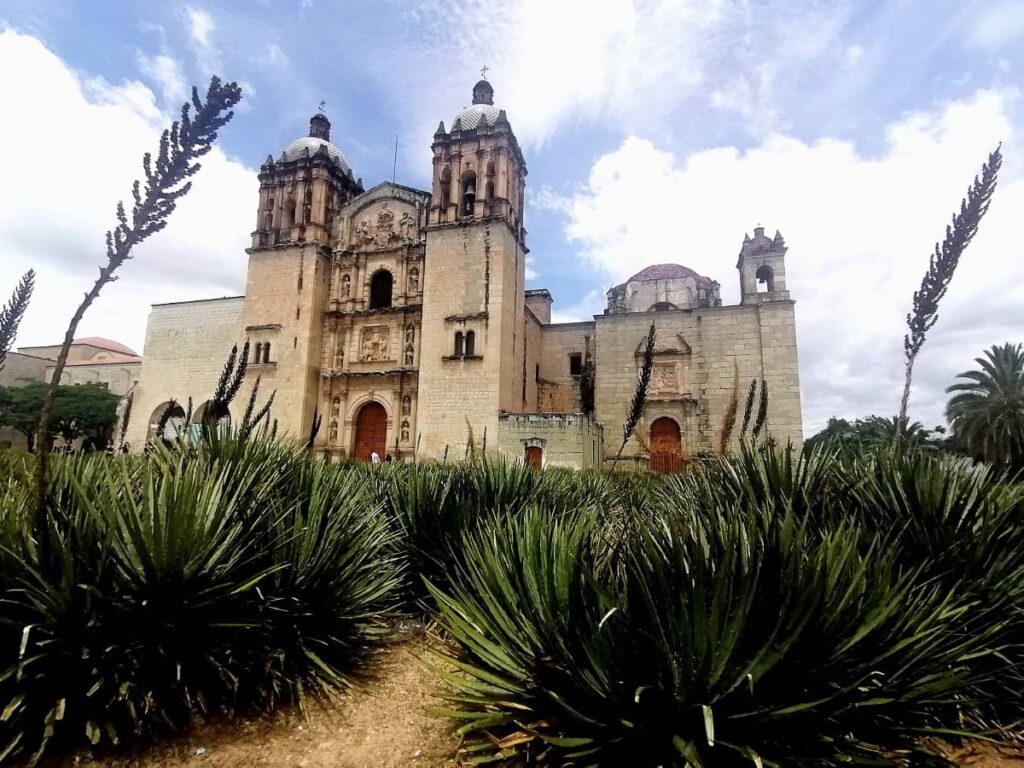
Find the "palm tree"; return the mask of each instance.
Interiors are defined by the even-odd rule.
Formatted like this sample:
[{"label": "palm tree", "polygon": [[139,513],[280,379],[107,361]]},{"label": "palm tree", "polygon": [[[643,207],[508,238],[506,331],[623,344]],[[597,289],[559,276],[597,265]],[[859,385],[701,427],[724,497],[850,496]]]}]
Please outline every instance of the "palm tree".
[{"label": "palm tree", "polygon": [[955,440],[972,455],[1000,466],[1019,467],[1024,466],[1024,347],[1007,343],[985,351],[985,357],[975,358],[981,370],[972,370],[959,374],[958,378],[966,380],[946,388],[947,393],[956,393],[947,404],[946,415],[951,425]]}]

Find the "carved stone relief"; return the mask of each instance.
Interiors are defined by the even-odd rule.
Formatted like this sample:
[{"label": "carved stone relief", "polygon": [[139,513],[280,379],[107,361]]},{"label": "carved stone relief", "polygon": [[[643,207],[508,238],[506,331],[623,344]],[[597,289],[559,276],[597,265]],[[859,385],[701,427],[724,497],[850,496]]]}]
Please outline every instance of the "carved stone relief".
[{"label": "carved stone relief", "polygon": [[411,397],[407,395],[403,397],[402,404],[402,416],[409,416],[411,411]]},{"label": "carved stone relief", "polygon": [[369,326],[362,329],[360,345],[360,360],[368,362],[384,361],[392,359],[389,354],[390,340],[390,328],[386,326]]},{"label": "carved stone relief", "polygon": [[377,215],[376,232],[374,238],[375,244],[379,247],[386,247],[391,239],[394,235],[394,213],[388,208],[388,204],[385,202]]},{"label": "carved stone relief", "polygon": [[411,240],[415,233],[415,218],[406,210],[399,221],[399,229],[401,237],[407,240]]},{"label": "carved stone relief", "polygon": [[678,386],[677,368],[675,363],[656,363],[653,370],[651,386],[652,392],[662,394],[669,394],[678,393],[679,385]]}]

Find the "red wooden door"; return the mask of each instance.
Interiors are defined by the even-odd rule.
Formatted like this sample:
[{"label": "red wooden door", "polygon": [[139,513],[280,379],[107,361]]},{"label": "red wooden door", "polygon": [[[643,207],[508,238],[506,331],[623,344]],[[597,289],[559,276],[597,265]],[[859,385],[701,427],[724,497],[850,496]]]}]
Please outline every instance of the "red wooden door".
[{"label": "red wooden door", "polygon": [[371,402],[364,406],[358,414],[356,425],[355,450],[355,459],[362,461],[370,461],[372,453],[376,452],[382,461],[386,452],[387,415],[383,406],[375,402]]},{"label": "red wooden door", "polygon": [[663,417],[652,422],[650,430],[650,467],[652,471],[660,473],[672,473],[681,471],[683,463],[682,458],[681,435],[678,424],[670,418]]},{"label": "red wooden door", "polygon": [[525,461],[527,465],[533,469],[538,470],[542,469],[543,455],[543,449],[539,446],[528,446],[525,450]]}]

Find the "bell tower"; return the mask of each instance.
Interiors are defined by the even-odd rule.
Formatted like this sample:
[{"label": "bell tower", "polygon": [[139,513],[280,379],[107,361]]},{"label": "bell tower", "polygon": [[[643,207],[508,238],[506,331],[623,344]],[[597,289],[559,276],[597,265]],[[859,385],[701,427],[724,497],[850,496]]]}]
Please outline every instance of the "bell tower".
[{"label": "bell tower", "polygon": [[331,224],[335,212],[362,189],[340,149],[330,141],[330,121],[321,110],[309,120],[309,134],[290,143],[276,160],[270,155],[261,167],[257,222],[250,247],[241,338],[250,340],[251,350],[244,398],[258,375],[261,379],[261,390],[276,392],[273,411],[283,433],[306,434],[318,401],[318,368],[322,352],[323,326],[331,262]]},{"label": "bell tower", "polygon": [[525,283],[526,233],[523,222],[526,164],[505,111],[494,106],[494,88],[483,78],[473,86],[471,103],[456,114],[449,132],[442,121],[433,138],[432,197],[427,217],[426,266],[423,299],[423,337],[425,346],[421,359],[419,428],[423,455],[441,457],[446,450],[463,455],[471,432],[477,452],[482,449],[484,432],[491,435],[489,447],[496,447],[499,411],[527,411],[522,383],[525,369]]},{"label": "bell tower", "polygon": [[764,233],[764,227],[759,226],[754,228],[754,238],[745,235],[737,263],[740,278],[741,296],[741,304],[756,304],[771,301],[787,301],[791,298],[786,286],[785,257],[787,250],[783,236],[777,229],[774,238],[769,239]]}]

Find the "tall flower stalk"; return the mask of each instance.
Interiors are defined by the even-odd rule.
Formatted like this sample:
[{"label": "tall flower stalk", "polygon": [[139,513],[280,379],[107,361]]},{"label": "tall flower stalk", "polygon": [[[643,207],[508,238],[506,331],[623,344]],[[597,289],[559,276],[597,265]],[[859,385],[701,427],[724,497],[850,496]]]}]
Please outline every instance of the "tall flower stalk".
[{"label": "tall flower stalk", "polygon": [[20,323],[28,306],[34,287],[35,272],[30,270],[24,274],[7,304],[0,309],[0,371],[4,366],[7,355],[13,345]]},{"label": "tall flower stalk", "polygon": [[898,418],[901,430],[905,429],[915,360],[926,340],[927,334],[937,321],[939,303],[946,293],[961,257],[976,233],[981,220],[987,211],[995,188],[1002,159],[1001,148],[997,146],[983,166],[980,178],[976,176],[958,213],[953,214],[951,224],[947,226],[944,240],[936,245],[919,290],[914,293],[912,310],[907,316],[908,331],[905,336],[905,380]]},{"label": "tall flower stalk", "polygon": [[628,417],[623,426],[623,439],[612,465],[612,470],[615,469],[625,447],[642,417],[648,394],[652,375],[655,350],[656,329],[653,322],[650,327],[646,341],[641,365]]},{"label": "tall flower stalk", "polygon": [[200,170],[199,159],[210,152],[219,132],[234,116],[232,109],[241,99],[241,89],[235,82],[223,83],[218,77],[212,77],[204,101],[200,99],[197,89],[193,87],[191,103],[183,104],[179,119],[163,132],[155,160],[149,152],[143,158],[145,184],[135,180],[132,191],[134,202],[130,218],[122,201],[116,207],[117,225],[106,233],[106,262],[99,269],[99,275],[71,318],[43,401],[37,435],[39,454],[36,466],[35,500],[38,518],[42,516],[45,504],[46,470],[50,425],[56,392],[67,361],[69,351],[81,320],[104,286],[116,279],[116,271],[131,257],[134,247],[165,227],[178,202],[191,188],[190,178]]}]

